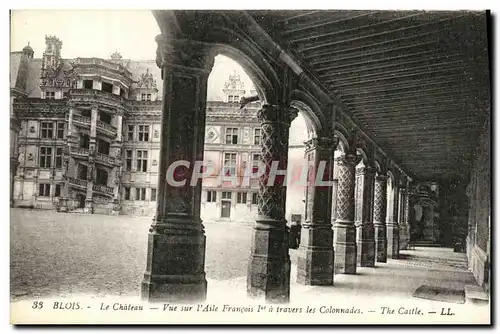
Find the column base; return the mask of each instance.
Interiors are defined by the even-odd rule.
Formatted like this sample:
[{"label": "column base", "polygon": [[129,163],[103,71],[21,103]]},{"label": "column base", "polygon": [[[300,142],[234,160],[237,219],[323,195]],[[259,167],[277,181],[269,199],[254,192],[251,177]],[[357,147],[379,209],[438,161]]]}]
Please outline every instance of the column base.
[{"label": "column base", "polygon": [[375,265],[375,243],[372,239],[372,241],[368,241],[360,240],[357,244],[358,249],[357,250],[358,254],[357,255],[357,260],[360,267],[374,267]]},{"label": "column base", "polygon": [[297,256],[297,283],[308,285],[333,285],[333,266],[334,262],[333,239],[333,232],[330,224],[328,225],[304,225],[301,232],[301,241]]},{"label": "column base", "polygon": [[387,254],[388,258],[397,259],[399,258],[399,229],[397,223],[391,223],[387,224]]},{"label": "column base", "polygon": [[375,225],[375,246],[376,258],[376,262],[386,263],[387,261],[387,247],[386,226],[384,225]]},{"label": "column base", "polygon": [[207,284],[204,268],[205,260],[205,246],[206,240],[203,226],[198,219],[199,223],[184,217],[169,217],[153,224],[148,235],[148,243],[147,266],[141,286],[141,299],[152,302],[187,302],[202,301],[206,300]]},{"label": "column base", "polygon": [[344,274],[356,274],[357,260],[356,230],[353,222],[349,225],[339,224],[334,225],[334,236],[335,240],[334,245],[334,270],[335,274],[341,273]]},{"label": "column base", "polygon": [[85,199],[85,206],[83,210],[84,213],[93,214],[94,210],[93,205],[93,199]]},{"label": "column base", "polygon": [[372,224],[360,225],[362,226],[357,227],[358,236],[357,241],[357,262],[360,267],[375,267],[375,250],[374,233],[374,229]]},{"label": "column base", "polygon": [[68,205],[69,199],[65,197],[61,197],[59,200],[59,212],[68,212],[69,210]]},{"label": "column base", "polygon": [[408,235],[408,229],[406,225],[403,225],[399,226],[399,248],[400,250],[404,250],[408,249],[409,238]]},{"label": "column base", "polygon": [[247,295],[251,298],[263,299],[267,302],[274,303],[288,303],[290,298],[290,268],[291,264],[288,252],[288,232],[286,226],[286,221],[282,220],[262,219],[257,219],[254,228],[254,233],[252,247],[247,276]]},{"label": "column base", "polygon": [[141,284],[141,299],[152,303],[159,302],[175,302],[179,303],[196,302],[201,302],[206,300],[207,290],[207,283],[205,275],[194,276],[192,275],[169,275],[165,276],[159,275],[153,275],[146,273]]}]

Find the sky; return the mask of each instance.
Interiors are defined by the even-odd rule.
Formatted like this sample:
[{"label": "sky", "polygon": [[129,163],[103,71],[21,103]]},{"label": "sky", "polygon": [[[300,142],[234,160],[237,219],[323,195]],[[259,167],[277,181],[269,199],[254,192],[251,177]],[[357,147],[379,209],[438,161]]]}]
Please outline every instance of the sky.
[{"label": "sky", "polygon": [[[94,57],[107,59],[113,52],[118,51],[124,59],[145,60],[155,60],[157,44],[154,37],[161,33],[151,11],[145,10],[13,10],[11,16],[11,51],[20,51],[29,43],[34,50],[36,58],[41,58],[45,47],[45,35],[55,35],[63,42],[62,49],[62,57],[68,59],[80,57]],[[220,55],[216,57],[208,83],[208,100],[221,100],[223,86],[229,75],[236,71],[245,84],[245,88],[249,90],[252,84],[251,80],[238,63],[227,57]]]}]

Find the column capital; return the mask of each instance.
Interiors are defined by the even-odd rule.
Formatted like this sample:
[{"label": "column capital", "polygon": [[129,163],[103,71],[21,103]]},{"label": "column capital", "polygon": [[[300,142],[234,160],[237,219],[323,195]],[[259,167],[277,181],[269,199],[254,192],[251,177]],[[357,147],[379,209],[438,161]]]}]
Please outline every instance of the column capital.
[{"label": "column capital", "polygon": [[210,44],[198,42],[187,39],[176,39],[160,34],[155,39],[157,43],[156,62],[158,67],[162,68],[166,66],[179,66],[193,70],[205,72],[205,74],[209,74],[213,65],[214,59],[213,55],[210,54]]},{"label": "column capital", "polygon": [[376,169],[375,167],[370,165],[367,165],[362,167],[356,168],[356,175],[364,175],[368,174],[373,175],[376,173]]},{"label": "column capital", "polygon": [[258,111],[257,116],[258,120],[262,123],[273,122],[281,122],[290,125],[293,120],[298,116],[298,109],[291,107],[284,107],[277,105],[272,105],[266,104]]},{"label": "column capital", "polygon": [[306,152],[313,151],[311,150],[335,151],[336,148],[338,144],[339,140],[337,137],[314,137],[303,143],[306,145]]},{"label": "column capital", "polygon": [[358,155],[353,153],[347,153],[343,155],[334,159],[338,165],[352,165],[356,166],[361,160],[362,159],[361,156]]}]

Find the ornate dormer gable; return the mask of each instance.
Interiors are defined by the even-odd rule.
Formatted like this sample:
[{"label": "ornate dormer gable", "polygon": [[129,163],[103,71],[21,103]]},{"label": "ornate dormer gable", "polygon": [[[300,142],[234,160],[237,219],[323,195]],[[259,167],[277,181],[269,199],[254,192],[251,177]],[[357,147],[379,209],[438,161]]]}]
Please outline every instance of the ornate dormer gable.
[{"label": "ornate dormer gable", "polygon": [[149,71],[149,69],[146,69],[146,73],[142,73],[141,77],[137,83],[137,88],[148,88],[157,89],[156,81],[153,76]]},{"label": "ornate dormer gable", "polygon": [[245,87],[244,83],[241,79],[239,74],[235,70],[232,75],[230,73],[228,80],[225,82],[223,92],[225,97],[224,100],[226,102],[235,103],[239,103],[241,99],[245,94]]}]

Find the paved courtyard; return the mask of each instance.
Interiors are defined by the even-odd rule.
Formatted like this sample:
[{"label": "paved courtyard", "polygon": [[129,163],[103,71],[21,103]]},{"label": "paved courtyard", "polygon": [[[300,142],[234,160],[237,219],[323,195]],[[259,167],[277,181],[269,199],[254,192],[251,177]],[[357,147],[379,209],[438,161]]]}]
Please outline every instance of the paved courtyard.
[{"label": "paved courtyard", "polygon": [[[65,214],[47,211],[37,211],[15,209],[11,211],[10,237],[11,245],[11,294],[14,299],[73,294],[114,295],[138,296],[146,262],[146,252],[148,229],[152,221],[150,217],[108,216],[103,215]],[[252,225],[240,223],[205,223],[207,240],[206,253],[206,271],[208,280],[227,280],[246,275],[248,257],[250,250],[252,231]]]},{"label": "paved courtyard", "polygon": [[[11,300],[20,302],[37,297],[68,297],[82,295],[90,295],[97,298],[115,296],[129,297],[137,300],[145,267],[147,236],[151,218],[141,217],[66,214],[44,211],[36,211],[13,209],[11,213]],[[422,285],[452,289],[464,289],[465,285],[475,284],[473,276],[467,268],[465,254],[455,253],[451,249],[429,248],[418,248],[414,250],[402,251],[400,259],[377,264],[376,268],[358,268],[356,275],[334,275],[335,286],[306,286],[296,283],[296,250],[289,250],[292,263],[290,295],[291,302],[340,303],[378,307],[385,304],[439,310],[452,305],[466,323],[468,314],[480,316],[482,322],[490,311],[486,305],[453,304],[412,297],[413,292]],[[252,225],[239,223],[212,223],[205,223],[207,240],[205,269],[208,283],[208,301],[246,300],[246,274],[252,234]]]}]

